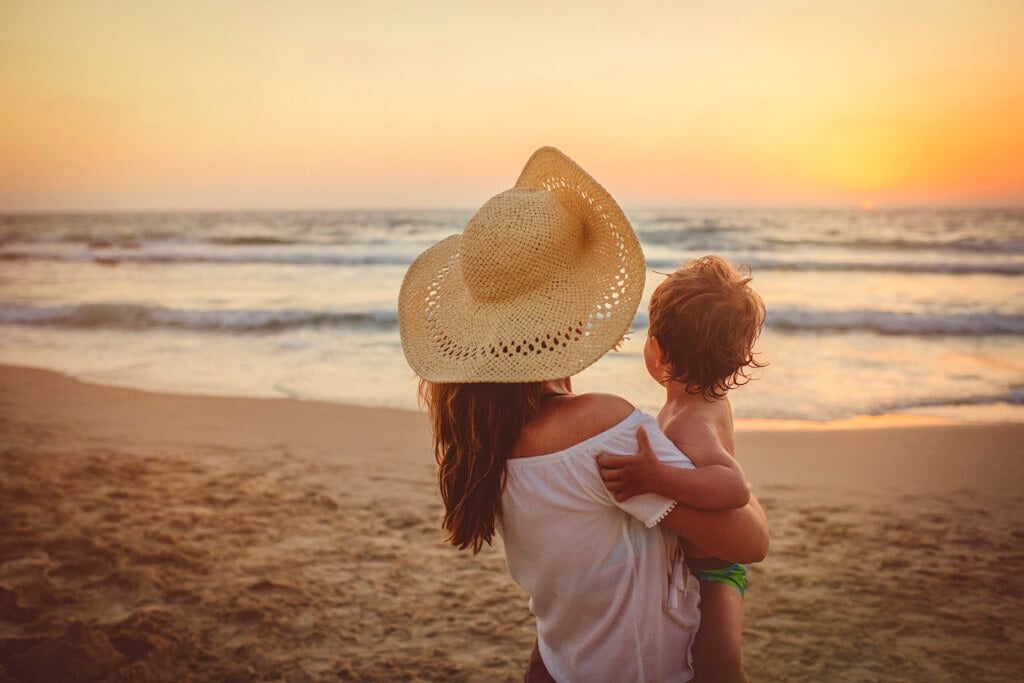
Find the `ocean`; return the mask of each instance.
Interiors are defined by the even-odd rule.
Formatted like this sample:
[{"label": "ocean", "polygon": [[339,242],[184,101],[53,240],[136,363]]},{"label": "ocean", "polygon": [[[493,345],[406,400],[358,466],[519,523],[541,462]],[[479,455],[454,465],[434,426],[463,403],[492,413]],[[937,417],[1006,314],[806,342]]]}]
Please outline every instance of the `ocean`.
[{"label": "ocean", "polygon": [[[54,369],[91,382],[172,392],[311,399],[374,406],[416,408],[416,380],[402,358],[395,303],[405,268],[426,247],[462,229],[472,210],[183,213],[0,216],[0,362]],[[664,395],[645,372],[641,354],[645,334],[647,297],[663,276],[688,258],[715,252],[749,268],[769,311],[758,357],[769,362],[753,382],[730,393],[737,419],[826,421],[883,414],[931,415],[962,419],[1024,421],[1024,209],[945,210],[644,210],[627,211],[643,247],[648,265],[647,291],[627,342],[574,379],[576,391],[607,391],[623,395],[644,410],[656,412]]]}]

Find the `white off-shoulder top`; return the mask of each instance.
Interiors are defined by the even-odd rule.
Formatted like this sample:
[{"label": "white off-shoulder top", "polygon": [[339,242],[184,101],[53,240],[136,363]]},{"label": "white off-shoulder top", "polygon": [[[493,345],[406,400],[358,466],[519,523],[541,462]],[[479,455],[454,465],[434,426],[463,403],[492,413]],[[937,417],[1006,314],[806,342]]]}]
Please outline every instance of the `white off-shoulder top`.
[{"label": "white off-shoulder top", "polygon": [[555,681],[686,681],[692,677],[690,647],[700,622],[698,584],[686,568],[675,535],[656,526],[676,503],[651,493],[618,503],[604,486],[595,459],[599,454],[632,455],[638,451],[637,428],[643,424],[659,459],[679,467],[693,468],[693,464],[664,436],[653,418],[638,410],[616,425],[561,452],[509,460],[498,528],[505,547],[507,565],[513,579],[527,591],[537,623],[539,653]]}]

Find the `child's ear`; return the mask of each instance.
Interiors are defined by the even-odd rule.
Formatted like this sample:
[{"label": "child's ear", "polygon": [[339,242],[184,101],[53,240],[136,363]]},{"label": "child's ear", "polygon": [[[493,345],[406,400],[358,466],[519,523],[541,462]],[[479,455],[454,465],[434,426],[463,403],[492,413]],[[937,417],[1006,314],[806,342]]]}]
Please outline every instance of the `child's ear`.
[{"label": "child's ear", "polygon": [[655,336],[651,335],[650,340],[652,350],[660,365],[665,366],[670,364],[660,344]]}]

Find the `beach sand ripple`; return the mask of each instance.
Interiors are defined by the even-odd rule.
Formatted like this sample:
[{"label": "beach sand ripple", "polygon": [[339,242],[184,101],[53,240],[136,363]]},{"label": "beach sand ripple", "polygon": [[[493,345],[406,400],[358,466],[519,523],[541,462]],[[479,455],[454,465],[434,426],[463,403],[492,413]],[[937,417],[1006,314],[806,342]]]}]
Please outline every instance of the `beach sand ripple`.
[{"label": "beach sand ripple", "polygon": [[201,455],[140,458],[128,452],[6,449],[1,453],[0,516],[4,521],[0,560],[0,668],[15,680],[38,681],[463,680],[500,679],[522,670],[534,629],[521,592],[508,578],[499,552],[472,559],[442,545],[437,523],[441,507],[432,494],[430,466],[406,485],[421,489],[413,503],[396,482],[378,483],[385,495],[343,497],[304,477],[289,476],[295,461],[284,453],[276,463],[260,457],[258,470],[240,456],[232,469]]},{"label": "beach sand ripple", "polygon": [[745,643],[749,668],[764,680],[843,681],[938,681],[942,680],[1015,681],[1024,669],[1024,578],[1017,569],[1024,559],[1020,529],[1024,527],[1024,509],[1018,496],[1008,494],[984,496],[966,491],[930,496],[910,495],[887,499],[866,492],[856,497],[823,499],[817,491],[790,488],[777,496],[768,488],[763,501],[772,523],[773,543],[769,559],[752,567],[752,582],[747,602]]}]

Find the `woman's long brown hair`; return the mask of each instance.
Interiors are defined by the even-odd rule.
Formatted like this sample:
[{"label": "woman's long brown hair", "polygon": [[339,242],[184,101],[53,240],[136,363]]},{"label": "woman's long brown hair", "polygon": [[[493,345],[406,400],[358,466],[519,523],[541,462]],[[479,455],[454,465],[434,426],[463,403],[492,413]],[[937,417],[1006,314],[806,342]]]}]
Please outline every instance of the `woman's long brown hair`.
[{"label": "woman's long brown hair", "polygon": [[439,466],[439,487],[445,510],[442,527],[449,533],[446,540],[461,550],[471,546],[475,555],[485,543],[491,544],[505,481],[505,464],[524,428],[540,412],[542,385],[538,383],[494,384],[489,383],[461,384],[432,383],[421,379],[420,396],[428,410],[432,425],[434,453]]}]

